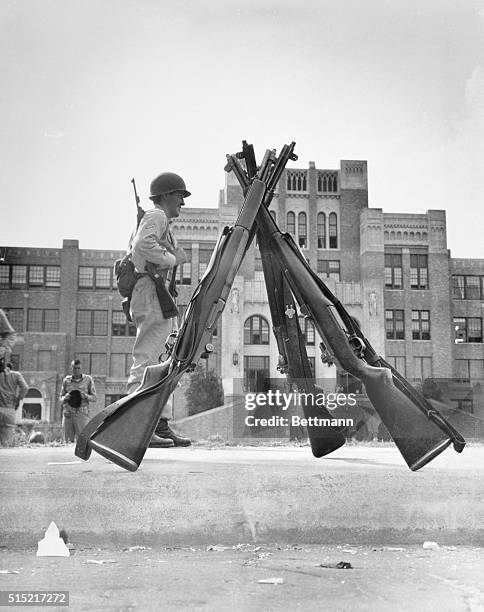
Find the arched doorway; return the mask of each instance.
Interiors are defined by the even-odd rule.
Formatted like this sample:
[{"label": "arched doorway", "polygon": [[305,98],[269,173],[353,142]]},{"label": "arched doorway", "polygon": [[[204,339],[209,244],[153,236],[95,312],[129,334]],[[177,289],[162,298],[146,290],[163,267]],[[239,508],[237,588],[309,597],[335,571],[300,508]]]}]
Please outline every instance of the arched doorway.
[{"label": "arched doorway", "polygon": [[44,418],[44,400],[41,391],[34,387],[30,387],[27,392],[22,404],[22,418],[26,419],[41,420]]}]

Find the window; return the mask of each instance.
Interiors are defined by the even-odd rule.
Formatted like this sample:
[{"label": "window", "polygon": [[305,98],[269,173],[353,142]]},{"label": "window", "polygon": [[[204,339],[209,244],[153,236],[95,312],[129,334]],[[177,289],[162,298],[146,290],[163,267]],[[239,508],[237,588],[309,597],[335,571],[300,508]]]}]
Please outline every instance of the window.
[{"label": "window", "polygon": [[20,369],[20,355],[11,353],[13,354],[10,355],[10,361],[12,365],[12,369],[15,371],[19,371]]},{"label": "window", "polygon": [[269,212],[271,215],[275,223],[276,222],[277,224],[277,216],[276,211],[272,210],[269,210]]},{"label": "window", "polygon": [[132,357],[131,353],[111,353],[110,376],[112,378],[116,378],[121,379],[126,378],[129,374],[132,362]]},{"label": "window", "polygon": [[397,340],[404,339],[404,310],[385,310],[385,321],[386,339],[393,339]]},{"label": "window", "polygon": [[199,281],[203,277],[210,261],[213,250],[215,245],[209,246],[201,246],[199,252]]},{"label": "window", "polygon": [[306,345],[315,345],[315,329],[313,321],[309,318],[303,316],[299,316],[299,323]]},{"label": "window", "polygon": [[455,376],[456,378],[467,382],[473,380],[484,380],[484,359],[455,359]]},{"label": "window", "polygon": [[405,356],[386,356],[386,361],[404,377],[406,376],[406,360]]},{"label": "window", "polygon": [[465,295],[466,299],[474,300],[474,299],[478,300],[484,297],[482,291],[482,289],[484,277],[472,276],[465,276]]},{"label": "window", "polygon": [[324,212],[320,212],[317,216],[317,248],[326,248],[326,216]]},{"label": "window", "polygon": [[402,281],[403,274],[402,273],[402,255],[395,253],[385,253],[385,288],[396,289],[402,289],[403,286]]},{"label": "window", "polygon": [[455,342],[456,344],[464,342],[471,343],[483,343],[482,326],[482,318],[478,317],[454,317],[453,321],[455,336]]},{"label": "window", "polygon": [[10,266],[5,264],[0,264],[0,288],[9,288],[10,286]]},{"label": "window", "polygon": [[76,353],[75,358],[81,360],[82,371],[87,374],[98,376],[105,376],[107,372],[106,363],[106,353]]},{"label": "window", "polygon": [[412,310],[412,340],[430,340],[430,311],[426,310]]},{"label": "window", "polygon": [[428,278],[428,254],[410,254],[410,285],[411,289],[429,289]]},{"label": "window", "polygon": [[452,275],[452,281],[453,297],[457,299],[465,299],[464,281],[465,277],[460,275]]},{"label": "window", "polygon": [[107,335],[108,310],[77,310],[77,335],[88,335],[103,336]]},{"label": "window", "polygon": [[332,278],[340,282],[340,260],[329,260],[317,259],[317,273],[320,278]]},{"label": "window", "polygon": [[54,309],[47,309],[43,311],[44,313],[44,330],[42,331],[49,332],[57,332],[59,329],[59,311]]},{"label": "window", "polygon": [[134,323],[127,320],[123,310],[119,311],[112,311],[112,336],[136,336],[136,327]]},{"label": "window", "polygon": [[184,285],[191,285],[191,269],[192,265],[191,261],[192,257],[192,252],[190,247],[182,246],[187,256],[187,261],[183,264],[177,266],[176,277],[176,283]]},{"label": "window", "polygon": [[295,229],[295,213],[291,211],[289,211],[286,216],[286,231],[294,236],[296,232]]},{"label": "window", "polygon": [[29,309],[28,312],[27,331],[34,332],[59,332],[59,311],[56,309]]},{"label": "window", "polygon": [[95,269],[95,285],[96,289],[111,289],[111,268],[97,267]]},{"label": "window", "polygon": [[60,266],[24,265],[16,265],[0,264],[0,288],[12,288],[17,289],[31,287],[29,288],[44,287],[50,288],[60,286]]},{"label": "window", "polygon": [[462,299],[475,300],[484,299],[484,276],[468,275],[455,275],[452,277],[453,295],[454,299]]},{"label": "window", "polygon": [[287,191],[307,191],[307,175],[306,171],[291,170],[287,170],[287,180],[286,184],[287,188]]},{"label": "window", "polygon": [[247,319],[244,325],[244,344],[255,345],[269,345],[269,326],[265,318],[255,314]]},{"label": "window", "polygon": [[24,331],[24,312],[23,308],[5,308],[4,311],[10,323],[16,332],[20,333]]},{"label": "window", "polygon": [[300,212],[298,215],[298,243],[301,248],[307,248],[307,217],[305,212]]},{"label": "window", "polygon": [[28,277],[28,281],[29,287],[40,287],[44,285],[44,266],[29,266]]},{"label": "window", "polygon": [[79,267],[78,274],[78,284],[79,288],[87,288],[92,289],[94,285],[94,269],[91,267]]},{"label": "window", "polygon": [[325,193],[336,193],[338,190],[338,181],[337,172],[319,172],[318,175],[318,181],[317,185],[318,189],[318,192]]},{"label": "window", "polygon": [[337,220],[337,214],[333,212],[329,214],[329,248],[338,248],[338,239]]},{"label": "window", "polygon": [[423,381],[424,380],[432,377],[432,357],[414,357],[414,366],[415,378]]},{"label": "window", "polygon": [[110,290],[112,287],[112,269],[109,267],[92,267],[80,266],[78,270],[78,287],[81,289],[99,289]]},{"label": "window", "polygon": [[45,279],[45,286],[48,288],[60,288],[60,266],[46,266]]},{"label": "window", "polygon": [[27,286],[27,265],[11,265],[11,284],[12,288],[23,288]]}]

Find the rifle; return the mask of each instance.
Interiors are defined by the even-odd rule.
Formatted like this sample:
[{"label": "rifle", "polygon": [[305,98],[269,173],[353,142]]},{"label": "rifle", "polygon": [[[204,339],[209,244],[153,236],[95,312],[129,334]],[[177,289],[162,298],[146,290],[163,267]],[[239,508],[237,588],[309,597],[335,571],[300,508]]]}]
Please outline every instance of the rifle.
[{"label": "rifle", "polygon": [[91,419],[78,437],[75,454],[83,459],[88,459],[92,449],[129,471],[135,471],[142,460],[165,405],[184,372],[193,370],[199,359],[208,355],[213,349],[210,341],[218,319],[224,308],[234,279],[252,238],[250,231],[266,190],[265,182],[254,180],[234,226],[223,230],[206,271],[188,305],[179,333],[168,359],[157,365],[147,367],[140,387],[132,394],[107,407]]},{"label": "rifle", "polygon": [[131,182],[133,186],[135,201],[137,209],[137,223],[136,228],[138,228],[141,221],[145,213],[144,209],[140,206],[140,199],[137,193],[136,185],[134,177],[133,179],[132,177]]},{"label": "rifle", "polygon": [[[146,368],[141,386],[132,394],[105,408],[89,422],[79,436],[75,453],[86,460],[94,450],[127,470],[134,471],[139,467],[164,406],[184,373],[193,369],[199,359],[207,356],[213,349],[210,340],[217,321],[224,308],[236,273],[256,233],[261,251],[274,331],[280,354],[280,371],[287,374],[291,383],[302,377],[302,388],[306,390],[316,389],[298,323],[285,316],[284,305],[296,300],[303,312],[311,317],[321,338],[324,361],[335,361],[338,366],[362,381],[370,400],[410,468],[417,471],[453,443],[456,451],[461,453],[465,444],[464,439],[425,398],[375,352],[357,324],[320,278],[314,273],[290,236],[281,232],[268,210],[278,182],[289,159],[297,159],[293,152],[295,144],[284,145],[278,158],[273,150],[266,152],[261,166],[257,167],[252,147],[244,141],[241,155],[227,155],[226,170],[234,172],[243,190],[245,200],[234,226],[224,228],[207,269],[187,307],[179,333],[166,361]],[[336,449],[345,441],[341,432],[334,428],[308,427],[313,455],[319,457]],[[309,403],[303,406],[306,415],[316,415],[315,406]],[[239,158],[245,158],[247,171],[240,164]],[[325,414],[318,408],[319,418]]]},{"label": "rifle", "polygon": [[[303,356],[299,339],[294,338],[290,348],[281,350],[280,327],[281,315],[277,308],[277,294],[270,290],[272,283],[264,266],[264,252],[276,262],[302,310],[311,315],[320,336],[323,340],[322,347],[325,362],[335,361],[339,367],[356,377],[364,384],[368,397],[411,470],[416,470],[424,466],[452,443],[456,452],[462,452],[466,441],[441,414],[399,373],[376,353],[354,320],[341,303],[311,268],[290,235],[281,232],[268,210],[269,197],[266,197],[256,217],[258,243],[261,247],[262,261],[275,333],[280,351],[280,360],[284,363],[291,355]],[[229,166],[236,176],[244,191],[251,179],[239,164],[239,158],[245,158],[248,169],[254,164],[249,160],[253,150],[243,141],[243,152],[230,157]],[[318,440],[314,432],[309,431],[313,454],[317,457],[330,452],[332,443],[339,445],[336,437],[331,440]],[[305,387],[311,389],[311,384],[306,377]],[[304,371],[299,363],[299,372]],[[329,445],[325,452],[325,443]]]}]

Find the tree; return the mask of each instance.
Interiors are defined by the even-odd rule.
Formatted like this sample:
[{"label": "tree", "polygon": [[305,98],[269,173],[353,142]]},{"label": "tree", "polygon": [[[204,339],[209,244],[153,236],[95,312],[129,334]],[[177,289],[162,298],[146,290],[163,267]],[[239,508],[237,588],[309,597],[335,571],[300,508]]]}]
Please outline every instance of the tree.
[{"label": "tree", "polygon": [[185,392],[185,396],[187,400],[188,414],[192,415],[200,413],[223,404],[224,400],[224,393],[221,379],[213,370],[209,370],[201,365],[197,365],[196,369],[191,373],[188,386]]}]

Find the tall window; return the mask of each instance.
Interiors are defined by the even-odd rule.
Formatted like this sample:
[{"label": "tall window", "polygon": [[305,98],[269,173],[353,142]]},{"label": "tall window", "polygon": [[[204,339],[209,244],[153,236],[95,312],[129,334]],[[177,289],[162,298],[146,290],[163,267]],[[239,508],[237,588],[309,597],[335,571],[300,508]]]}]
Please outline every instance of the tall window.
[{"label": "tall window", "polygon": [[123,311],[112,311],[112,336],[136,336],[136,327],[134,323],[127,321],[126,317]]},{"label": "tall window", "polygon": [[176,284],[189,285],[191,284],[192,253],[191,247],[182,246],[187,256],[187,261],[181,265],[177,265],[176,280]]},{"label": "tall window", "polygon": [[385,310],[385,319],[386,339],[404,339],[404,310]]},{"label": "tall window", "polygon": [[60,266],[46,266],[45,283],[46,288],[60,288]]},{"label": "tall window", "polygon": [[403,276],[402,267],[402,255],[395,253],[385,253],[385,287],[392,289],[402,289],[403,286],[402,281]]},{"label": "tall window", "polygon": [[478,317],[454,317],[453,321],[455,334],[455,343],[463,342],[470,343],[483,343],[482,324],[482,318]]},{"label": "tall window", "polygon": [[29,266],[28,277],[28,281],[29,287],[40,287],[44,285],[44,266]]},{"label": "tall window", "polygon": [[296,232],[295,229],[295,213],[291,211],[289,211],[286,216],[286,231],[294,236]]},{"label": "tall window", "polygon": [[320,278],[331,278],[340,281],[340,260],[329,260],[317,259],[317,273]]},{"label": "tall window", "polygon": [[83,372],[87,374],[98,376],[104,376],[107,374],[106,353],[76,353],[75,358],[80,359]]},{"label": "tall window", "polygon": [[432,377],[432,357],[422,357],[414,357],[414,371],[416,379],[424,380]]},{"label": "tall window", "polygon": [[106,310],[77,310],[77,335],[86,335],[103,336],[107,335],[108,311]]},{"label": "tall window", "polygon": [[27,331],[36,332],[59,332],[59,310],[55,309],[29,309],[28,312]]},{"label": "tall window", "polygon": [[338,235],[337,220],[337,214],[333,212],[329,214],[329,248],[338,248]]},{"label": "tall window", "polygon": [[27,285],[27,265],[11,265],[11,284],[12,288],[25,288]]},{"label": "tall window", "polygon": [[430,310],[412,310],[412,340],[430,340]]},{"label": "tall window", "polygon": [[401,374],[406,377],[406,360],[405,356],[388,356],[387,358],[386,356],[386,361]]},{"label": "tall window", "polygon": [[10,266],[6,264],[0,264],[0,288],[2,289],[9,288],[10,286]]},{"label": "tall window", "polygon": [[317,216],[317,248],[326,248],[326,216],[324,212],[320,212]]},{"label": "tall window", "polygon": [[247,319],[244,325],[244,344],[249,345],[269,345],[269,326],[265,318],[259,315],[254,315]]},{"label": "tall window", "polygon": [[428,254],[410,254],[410,285],[412,289],[429,289],[428,278]]},{"label": "tall window", "polygon": [[298,215],[298,243],[301,248],[307,248],[307,217],[305,212],[300,212]]},{"label": "tall window", "polygon": [[299,323],[306,345],[315,345],[315,329],[314,324],[312,320],[303,316],[299,316]]}]

